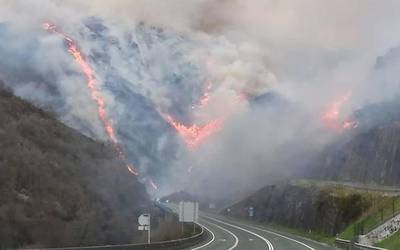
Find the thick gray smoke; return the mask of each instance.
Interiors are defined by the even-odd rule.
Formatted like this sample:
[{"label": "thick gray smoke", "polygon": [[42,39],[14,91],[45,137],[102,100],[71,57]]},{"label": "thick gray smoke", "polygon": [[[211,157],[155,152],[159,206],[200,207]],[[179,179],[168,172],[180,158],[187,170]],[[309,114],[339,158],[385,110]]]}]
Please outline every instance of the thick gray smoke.
[{"label": "thick gray smoke", "polygon": [[[97,85],[106,101],[108,115],[115,125],[118,139],[127,151],[130,160],[139,167],[144,176],[155,176],[165,192],[190,186],[195,191],[207,187],[215,194],[222,195],[245,187],[250,190],[287,176],[307,164],[307,158],[337,136],[347,132],[332,130],[321,121],[323,114],[331,110],[337,100],[349,93],[349,98],[340,105],[336,119],[343,121],[356,109],[367,103],[378,102],[392,97],[399,87],[396,66],[388,67],[376,74],[376,59],[400,44],[400,18],[395,11],[400,5],[399,1],[347,0],[330,1],[312,0],[297,1],[281,0],[170,0],[67,1],[0,0],[0,56],[0,78],[8,82],[17,95],[54,110],[64,122],[99,140],[107,140],[80,68],[66,50],[66,45],[60,36],[47,33],[42,29],[42,22],[50,21],[76,41],[95,73]],[[189,150],[182,139],[163,118],[163,114],[170,114],[178,121],[187,125],[202,124],[214,119],[223,117],[225,121],[221,130],[209,137],[198,148]],[[206,91],[209,98],[206,105],[199,105]]]}]

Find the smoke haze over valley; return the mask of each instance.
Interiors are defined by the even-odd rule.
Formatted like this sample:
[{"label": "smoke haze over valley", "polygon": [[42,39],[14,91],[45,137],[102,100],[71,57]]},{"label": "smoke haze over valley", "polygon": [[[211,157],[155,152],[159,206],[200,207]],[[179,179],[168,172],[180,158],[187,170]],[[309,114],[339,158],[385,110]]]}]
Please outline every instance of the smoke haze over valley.
[{"label": "smoke haze over valley", "polygon": [[[93,72],[96,89],[104,100],[106,115],[113,127],[118,145],[123,149],[128,163],[133,165],[139,173],[139,178],[155,196],[182,189],[209,194],[218,197],[248,192],[301,173],[325,146],[338,141],[349,140],[356,134],[386,120],[368,109],[372,104],[393,103],[399,98],[400,34],[400,3],[396,1],[353,0],[324,1],[314,0],[291,1],[287,0],[172,0],[168,1],[150,0],[84,1],[68,1],[0,0],[0,78],[18,96],[55,113],[61,121],[96,140],[110,142],[81,68],[69,51],[67,36],[74,41],[82,56]],[[63,36],[43,28],[43,23],[52,23]],[[158,187],[151,188],[153,180]]]}]

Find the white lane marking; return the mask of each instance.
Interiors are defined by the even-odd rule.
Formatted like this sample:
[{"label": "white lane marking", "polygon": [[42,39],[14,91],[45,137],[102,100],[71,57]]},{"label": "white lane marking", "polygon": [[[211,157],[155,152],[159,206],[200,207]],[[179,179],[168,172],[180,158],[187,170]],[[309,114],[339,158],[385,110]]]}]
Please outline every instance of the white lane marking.
[{"label": "white lane marking", "polygon": [[211,217],[205,216],[203,214],[203,218],[204,217],[211,220],[227,225],[240,230],[244,231],[257,237],[264,241],[268,246],[268,249],[270,250],[274,250],[274,248],[272,244],[269,240],[258,234],[244,228],[228,223]]},{"label": "white lane marking", "polygon": [[207,246],[212,243],[215,239],[215,235],[214,234],[210,229],[203,225],[199,223],[198,223],[199,225],[211,233],[212,237],[212,239],[208,242],[198,247],[192,249],[190,250],[195,250],[203,248]]},{"label": "white lane marking", "polygon": [[261,231],[269,233],[280,237],[294,242],[299,244],[311,250],[315,250],[314,248],[302,242],[288,237],[275,232],[274,232],[261,228],[249,225],[244,225],[240,223],[238,223],[239,225],[246,226],[250,228],[252,228]]},{"label": "white lane marking", "polygon": [[238,238],[234,233],[229,230],[218,225],[209,221],[206,222],[208,223],[224,231],[225,231],[234,237],[235,241],[234,245],[228,249],[226,250],[231,250],[237,247],[238,243],[239,243],[239,239]]}]

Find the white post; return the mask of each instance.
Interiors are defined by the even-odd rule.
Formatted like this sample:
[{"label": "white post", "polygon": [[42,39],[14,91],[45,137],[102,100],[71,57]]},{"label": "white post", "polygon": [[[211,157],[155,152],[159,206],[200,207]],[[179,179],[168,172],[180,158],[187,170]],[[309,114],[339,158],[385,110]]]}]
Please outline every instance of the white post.
[{"label": "white post", "polygon": [[150,244],[151,240],[151,217],[150,213],[146,214],[143,214],[139,216],[138,221],[139,225],[138,229],[141,230],[147,230],[148,232],[148,238],[147,243]]},{"label": "white post", "polygon": [[148,233],[148,244],[152,243],[151,242],[151,218],[149,213],[149,218]]}]

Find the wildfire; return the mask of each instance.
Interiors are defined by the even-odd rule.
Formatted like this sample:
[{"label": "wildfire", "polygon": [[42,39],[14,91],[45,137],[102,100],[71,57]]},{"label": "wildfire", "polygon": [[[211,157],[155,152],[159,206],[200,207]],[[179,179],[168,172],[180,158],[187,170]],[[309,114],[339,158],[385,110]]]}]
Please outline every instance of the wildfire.
[{"label": "wildfire", "polygon": [[220,130],[222,126],[223,122],[223,118],[211,120],[203,126],[199,126],[195,124],[190,126],[186,126],[176,121],[169,115],[165,115],[166,120],[182,137],[185,141],[189,148],[194,148],[201,144],[206,138]]},{"label": "wildfire", "polygon": [[128,171],[132,174],[138,176],[139,174],[134,168],[134,167],[128,164],[127,167]]},{"label": "wildfire", "polygon": [[[171,125],[184,140],[189,149],[193,149],[200,145],[205,139],[220,130],[225,120],[221,118],[212,120],[201,126],[194,124],[190,126],[187,126],[175,120],[171,115],[167,114],[162,114],[163,118]],[[194,108],[203,108],[208,105],[211,96],[210,92],[212,88],[212,84],[213,83],[209,82],[202,95],[197,105],[191,107]]]},{"label": "wildfire", "polygon": [[357,128],[358,126],[358,122],[350,120],[346,120],[344,121],[340,119],[340,115],[342,108],[349,99],[351,96],[351,91],[349,91],[349,92],[342,96],[332,104],[328,110],[322,115],[321,119],[325,126],[331,129],[339,130],[346,129]]},{"label": "wildfire", "polygon": [[212,87],[212,85],[213,84],[209,83],[201,98],[200,99],[199,106],[202,107],[206,106],[208,103],[210,99],[210,91]]},{"label": "wildfire", "polygon": [[[75,61],[80,67],[80,68],[87,79],[87,86],[91,93],[91,98],[95,103],[97,107],[97,111],[100,119],[108,136],[114,147],[118,155],[123,162],[127,162],[127,160],[123,150],[119,144],[115,134],[113,126],[111,120],[107,117],[105,100],[104,100],[96,86],[96,80],[95,75],[91,67],[86,60],[83,54],[79,50],[77,45],[72,38],[67,35],[61,31],[53,24],[47,22],[43,24],[43,27],[46,31],[60,35],[66,43],[68,48],[68,52],[72,55]],[[139,174],[135,167],[127,163],[126,167],[129,172],[134,175],[138,175]]]},{"label": "wildfire", "polygon": [[343,121],[342,127],[345,129],[357,128],[359,124],[358,123],[357,121],[345,121],[344,123]]}]

